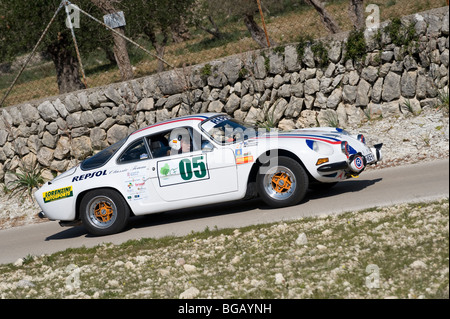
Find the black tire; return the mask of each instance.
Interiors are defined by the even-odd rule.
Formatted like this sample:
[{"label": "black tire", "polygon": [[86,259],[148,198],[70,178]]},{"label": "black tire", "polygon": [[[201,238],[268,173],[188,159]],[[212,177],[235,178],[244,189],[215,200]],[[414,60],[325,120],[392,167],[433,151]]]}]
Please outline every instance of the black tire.
[{"label": "black tire", "polygon": [[110,189],[99,189],[88,192],[81,201],[80,208],[80,218],[90,234],[100,236],[113,234],[122,231],[127,224],[130,214],[130,210],[128,205],[119,193]]},{"label": "black tire", "polygon": [[265,165],[261,166],[257,178],[258,193],[264,202],[268,205],[275,208],[296,205],[304,198],[309,185],[308,176],[301,164],[292,158],[281,156],[276,159],[271,160],[267,166]]}]

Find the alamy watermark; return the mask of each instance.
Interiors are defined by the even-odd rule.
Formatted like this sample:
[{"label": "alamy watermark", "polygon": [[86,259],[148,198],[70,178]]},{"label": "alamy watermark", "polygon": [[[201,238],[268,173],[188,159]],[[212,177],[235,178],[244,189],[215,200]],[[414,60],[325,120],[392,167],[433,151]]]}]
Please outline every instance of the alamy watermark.
[{"label": "alamy watermark", "polygon": [[374,30],[379,28],[380,24],[380,9],[378,5],[374,4],[368,4],[365,9],[366,13],[370,13],[366,19],[366,28],[370,30]]},{"label": "alamy watermark", "polygon": [[380,270],[378,266],[374,264],[369,264],[366,268],[366,273],[369,275],[366,278],[365,283],[367,288],[371,289],[375,289],[380,288]]},{"label": "alamy watermark", "polygon": [[75,28],[80,28],[80,9],[77,5],[71,4],[65,6],[67,17],[65,21],[66,27],[70,29]]},{"label": "alamy watermark", "polygon": [[66,267],[65,272],[69,274],[69,275],[70,276],[66,277],[65,284],[66,289],[71,290],[78,289],[81,287],[81,283],[80,276],[81,270],[77,265],[71,264]]}]

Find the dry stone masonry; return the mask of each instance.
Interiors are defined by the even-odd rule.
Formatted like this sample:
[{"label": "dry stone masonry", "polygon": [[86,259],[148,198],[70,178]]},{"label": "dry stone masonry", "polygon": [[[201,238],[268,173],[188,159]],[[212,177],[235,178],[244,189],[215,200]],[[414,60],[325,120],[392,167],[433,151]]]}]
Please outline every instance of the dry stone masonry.
[{"label": "dry stone masonry", "polygon": [[366,32],[367,54],[360,60],[346,59],[345,45],[347,34],[341,34],[321,40],[327,47],[328,62],[323,64],[308,45],[300,58],[297,44],[288,45],[284,47],[241,54],[203,64],[170,71],[122,83],[75,92],[5,108],[0,111],[0,180],[12,179],[11,171],[15,171],[23,165],[30,167],[38,166],[44,169],[43,174],[48,178],[71,167],[95,152],[122,139],[135,130],[157,122],[179,116],[204,112],[225,112],[241,120],[251,123],[270,121],[282,129],[337,125],[344,127],[360,123],[365,120],[383,117],[398,116],[435,106],[439,103],[439,94],[448,88],[449,40],[449,19],[448,6],[402,18],[404,25],[413,24],[417,39],[408,50],[391,42],[388,35],[384,34],[377,40],[377,31]]}]

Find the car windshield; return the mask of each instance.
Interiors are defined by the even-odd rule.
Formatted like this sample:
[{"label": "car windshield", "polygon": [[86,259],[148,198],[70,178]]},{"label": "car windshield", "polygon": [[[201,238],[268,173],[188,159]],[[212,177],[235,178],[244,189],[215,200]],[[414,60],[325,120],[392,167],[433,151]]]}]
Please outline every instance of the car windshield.
[{"label": "car windshield", "polygon": [[89,170],[98,168],[102,166],[108,162],[109,160],[125,142],[127,140],[126,138],[114,144],[103,150],[91,157],[83,161],[80,166],[82,170]]},{"label": "car windshield", "polygon": [[202,122],[201,127],[203,131],[209,135],[212,139],[221,144],[224,144],[240,142],[259,135],[256,129],[252,127],[246,125],[234,119],[227,115],[219,115]]}]

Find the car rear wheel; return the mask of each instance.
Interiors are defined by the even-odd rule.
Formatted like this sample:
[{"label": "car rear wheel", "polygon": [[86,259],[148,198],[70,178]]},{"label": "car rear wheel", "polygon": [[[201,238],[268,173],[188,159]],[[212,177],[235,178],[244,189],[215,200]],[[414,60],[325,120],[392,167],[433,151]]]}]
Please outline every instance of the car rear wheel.
[{"label": "car rear wheel", "polygon": [[298,204],[305,196],[308,185],[308,177],[302,165],[292,158],[286,157],[278,157],[277,160],[270,161],[269,165],[261,167],[257,178],[258,192],[265,203],[272,207],[284,207]]},{"label": "car rear wheel", "polygon": [[85,195],[81,202],[80,209],[81,220],[88,231],[91,234],[99,236],[113,234],[122,231],[128,221],[130,214],[130,210],[123,197],[114,190],[106,189],[99,189],[97,190],[91,191]]}]

